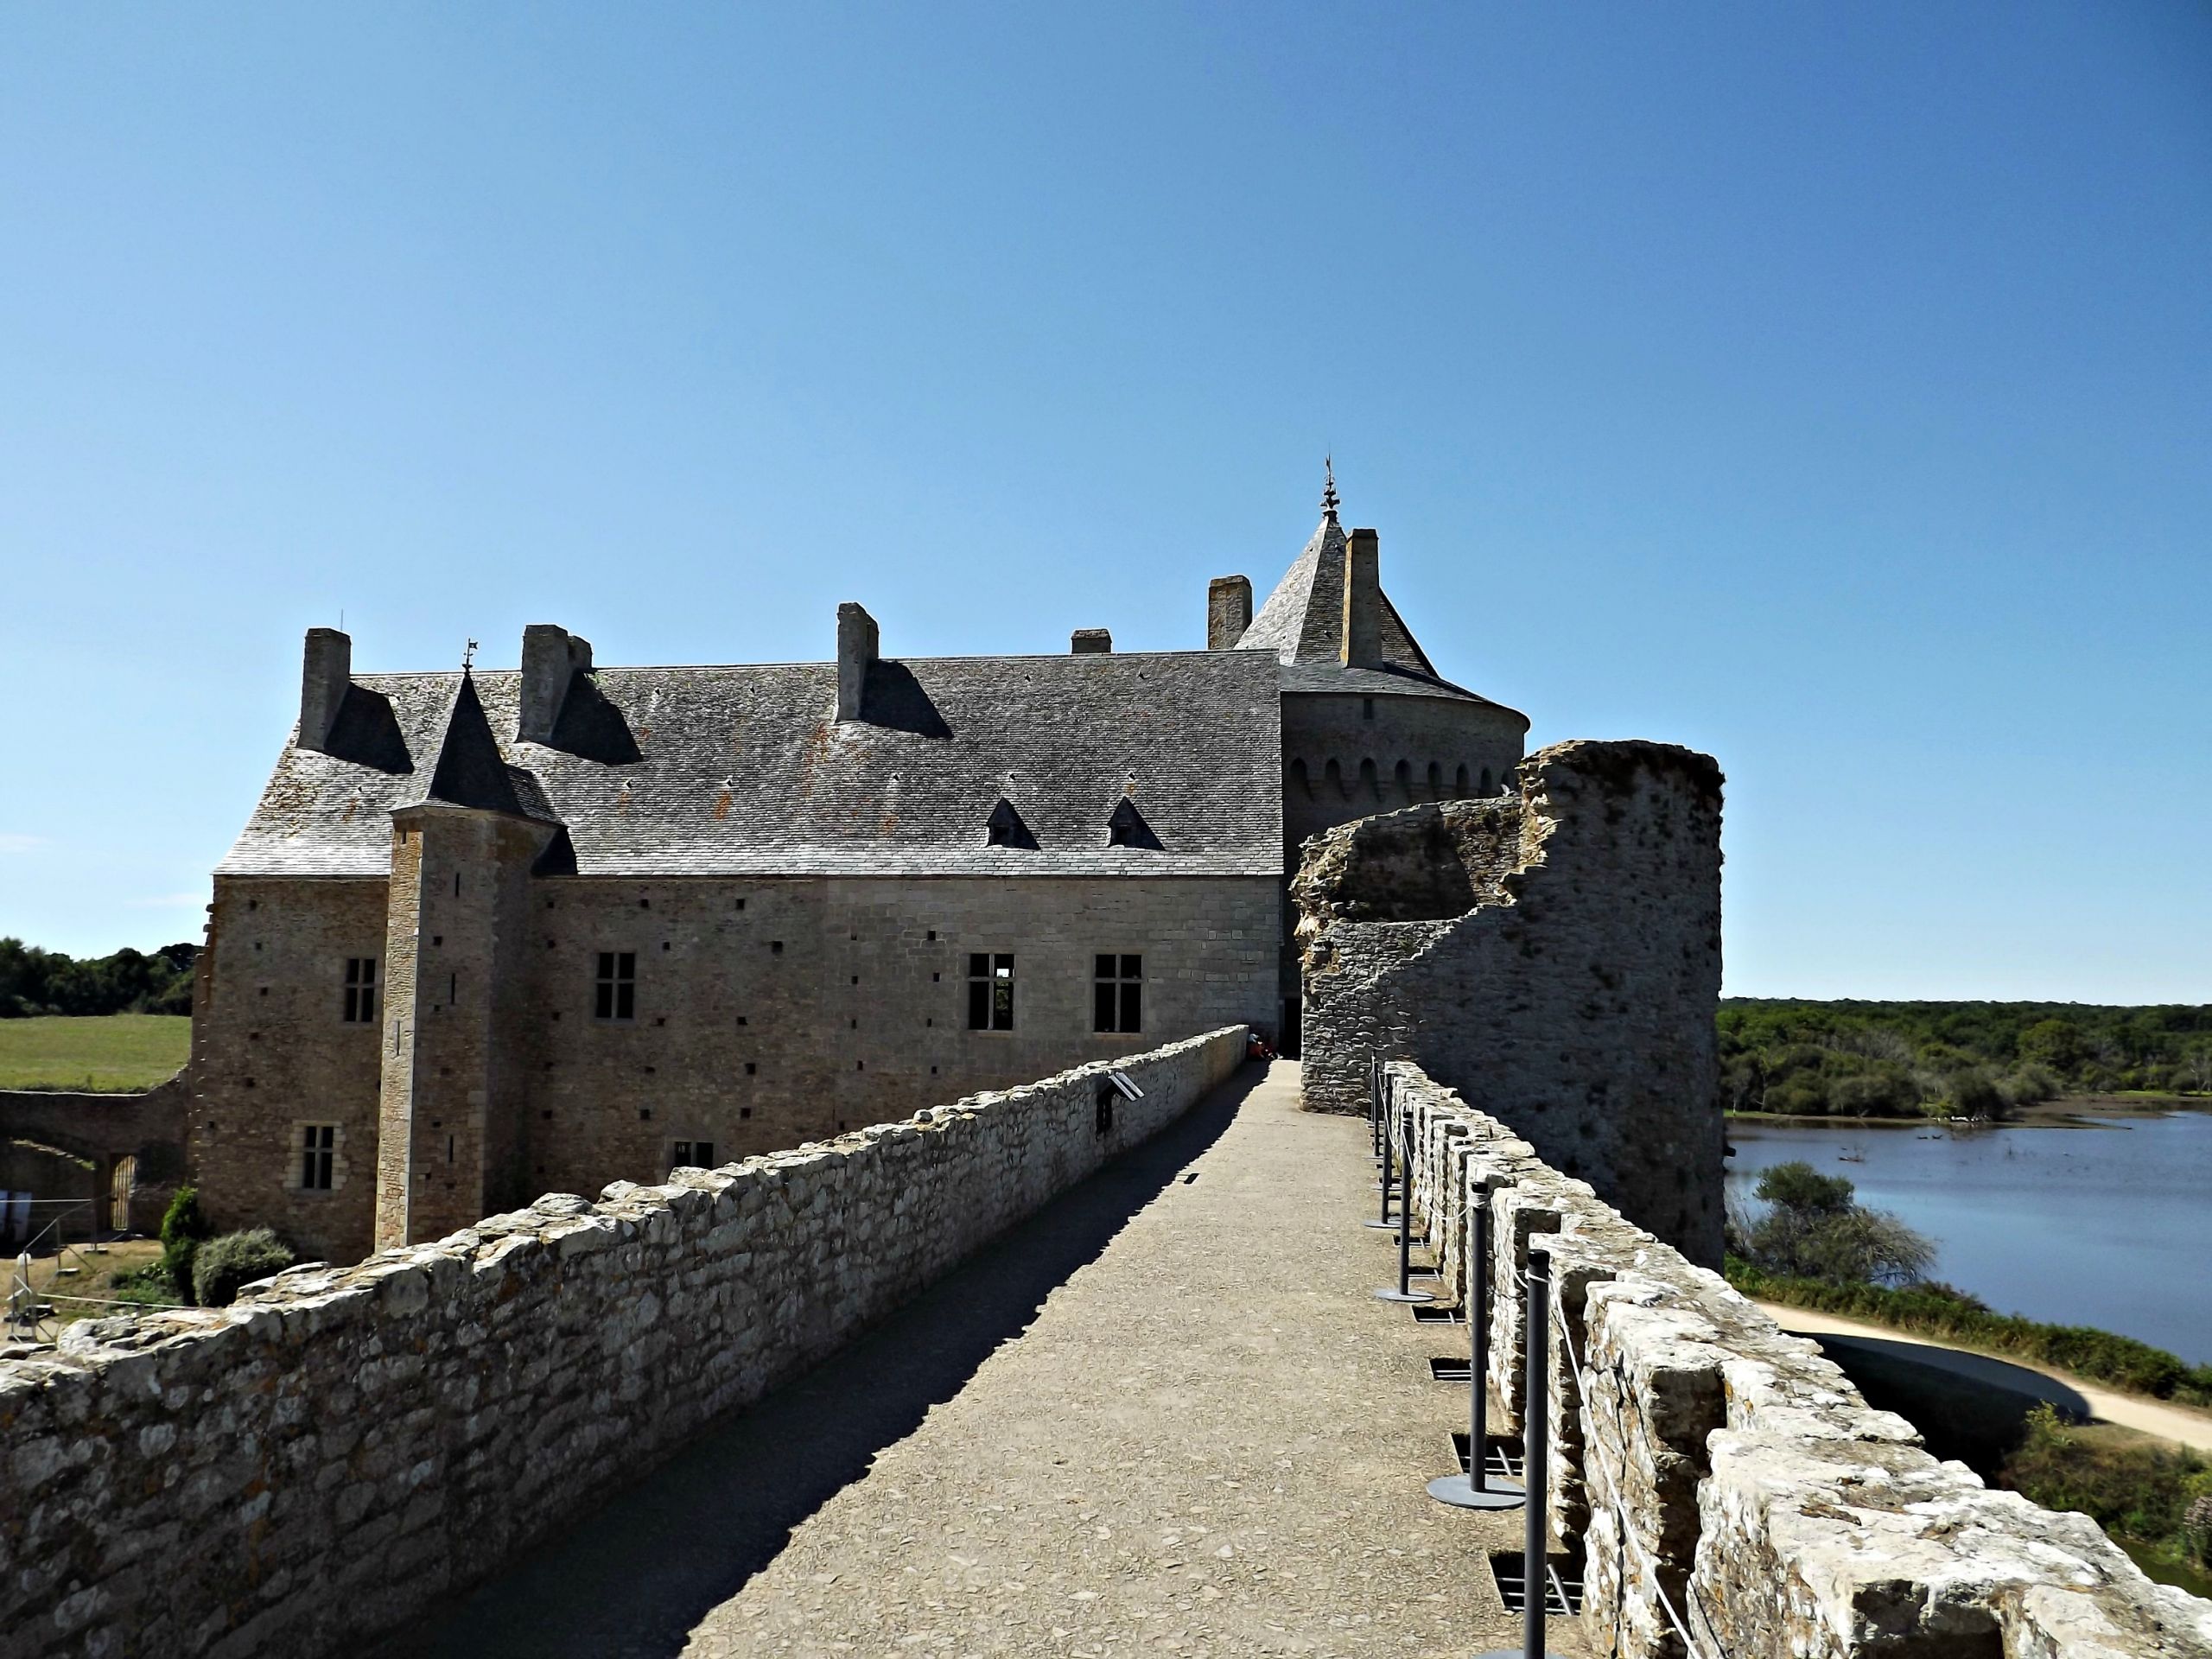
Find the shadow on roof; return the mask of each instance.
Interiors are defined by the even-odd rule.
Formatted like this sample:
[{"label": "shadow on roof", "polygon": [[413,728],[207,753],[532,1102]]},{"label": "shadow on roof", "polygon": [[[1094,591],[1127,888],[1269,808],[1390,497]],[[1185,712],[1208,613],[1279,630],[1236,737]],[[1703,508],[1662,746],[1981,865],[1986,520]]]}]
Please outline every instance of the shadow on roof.
[{"label": "shadow on roof", "polygon": [[591,674],[581,673],[573,676],[548,746],[582,759],[609,765],[625,765],[642,760],[644,754],[621,709],[603,694]]},{"label": "shadow on roof", "polygon": [[954,734],[922,685],[902,663],[880,658],[868,665],[863,690],[862,715],[867,724],[906,732],[933,740],[950,740]]},{"label": "shadow on roof", "polygon": [[323,748],[332,757],[392,774],[407,774],[414,771],[411,757],[389,698],[355,683],[348,686]]}]

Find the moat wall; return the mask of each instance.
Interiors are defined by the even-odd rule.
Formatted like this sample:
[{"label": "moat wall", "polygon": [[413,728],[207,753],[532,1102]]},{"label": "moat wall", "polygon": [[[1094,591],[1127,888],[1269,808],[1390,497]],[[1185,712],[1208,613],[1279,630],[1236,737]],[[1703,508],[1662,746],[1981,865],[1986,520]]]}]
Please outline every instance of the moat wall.
[{"label": "moat wall", "polygon": [[1785,1334],[1753,1304],[1542,1160],[1526,1138],[1402,1061],[1388,1067],[1389,1096],[1414,1128],[1414,1210],[1438,1248],[1447,1295],[1465,1294],[1472,1207],[1491,1209],[1491,1385],[1510,1428],[1525,1419],[1526,1273],[1533,1250],[1548,1255],[1555,1303],[1546,1392],[1554,1455],[1546,1493],[1554,1546],[1580,1545],[1586,1587],[1580,1650],[1623,1659],[1688,1659],[1675,1624],[1686,1625],[1700,1655],[1739,1659],[2102,1659],[2212,1656],[2212,1604],[2150,1581],[2088,1516],[2045,1511],[2015,1493],[1987,1490],[1962,1464],[1936,1461],[1904,1418],[1872,1409],[1813,1342]]},{"label": "moat wall", "polygon": [[1103,1062],[840,1137],[644,1188],[616,1182],[597,1203],[556,1194],[431,1243],[385,1251],[352,1268],[295,1268],[222,1310],[191,1310],[72,1327],[60,1347],[0,1349],[0,1655],[316,1656],[388,1630],[479,1578],[607,1489],[633,1478],[705,1423],[804,1370],[996,1235],[1184,1112],[1243,1061],[1248,1033],[1241,1025],[1114,1062],[1145,1091],[1133,1102],[1112,1090]]},{"label": "moat wall", "polygon": [[1422,805],[1349,823],[1309,840],[1293,890],[1303,953],[1303,1055],[1306,1103],[1321,1110],[1365,1111],[1370,1055],[1413,1059],[1439,1082],[1477,1095],[1562,1173],[1584,1179],[1633,1220],[1707,1266],[1721,1261],[1723,1123],[1715,1095],[1715,1016],[1720,984],[1720,772],[1710,756],[1652,742],[1573,741],[1541,749],[1521,764],[1511,792],[1496,798]]}]

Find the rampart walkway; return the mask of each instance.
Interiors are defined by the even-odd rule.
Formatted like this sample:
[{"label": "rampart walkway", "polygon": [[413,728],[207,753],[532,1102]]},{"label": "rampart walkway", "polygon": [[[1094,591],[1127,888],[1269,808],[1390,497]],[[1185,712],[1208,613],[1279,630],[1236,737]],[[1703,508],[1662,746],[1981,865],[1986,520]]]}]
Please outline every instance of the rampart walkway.
[{"label": "rampart walkway", "polygon": [[1299,1112],[1295,1066],[1247,1071],[1160,1136],[1069,1193],[810,1376],[709,1436],[436,1622],[389,1645],[386,1652],[452,1656],[883,1654],[1458,1654],[1510,1643],[1515,1630],[1488,1579],[1484,1547],[1517,1547],[1519,1515],[1477,1517],[1433,1504],[1422,1484],[1446,1468],[1447,1433],[1464,1421],[1464,1391],[1427,1381],[1427,1357],[1461,1351],[1459,1328],[1425,1328],[1370,1295],[1393,1266],[1382,1235],[1357,1226],[1373,1199],[1363,1124]]}]

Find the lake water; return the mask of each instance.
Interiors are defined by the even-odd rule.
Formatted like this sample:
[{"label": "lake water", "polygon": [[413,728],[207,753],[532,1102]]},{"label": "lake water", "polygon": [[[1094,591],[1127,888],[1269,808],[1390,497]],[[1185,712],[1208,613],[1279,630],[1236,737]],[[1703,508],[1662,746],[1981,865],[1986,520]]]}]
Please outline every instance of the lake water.
[{"label": "lake water", "polygon": [[[1860,1203],[1893,1211],[1938,1244],[1932,1275],[1978,1295],[1997,1310],[2055,1323],[2098,1325],[2164,1348],[2194,1363],[2212,1363],[2212,1112],[2091,1118],[2092,1128],[2018,1126],[1952,1132],[1925,1124],[1899,1127],[1730,1122],[1729,1190],[1748,1199],[1760,1170],[1796,1159],[1853,1181]],[[1842,1161],[1844,1151],[1864,1154],[1864,1162]]]}]

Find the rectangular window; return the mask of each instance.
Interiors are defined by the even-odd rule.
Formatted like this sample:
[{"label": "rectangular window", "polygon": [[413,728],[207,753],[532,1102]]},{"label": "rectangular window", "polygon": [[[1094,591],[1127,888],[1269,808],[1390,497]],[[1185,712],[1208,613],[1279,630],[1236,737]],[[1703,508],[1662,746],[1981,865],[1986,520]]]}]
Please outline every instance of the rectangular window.
[{"label": "rectangular window", "polygon": [[309,1124],[302,1127],[301,1186],[306,1191],[328,1191],[334,1187],[335,1126],[327,1124]]},{"label": "rectangular window", "polygon": [[671,1170],[688,1166],[714,1168],[714,1142],[703,1141],[676,1141],[671,1143]]},{"label": "rectangular window", "polygon": [[374,1023],[376,1019],[377,977],[378,961],[374,958],[347,958],[345,969],[343,1006],[343,1020],[348,1023]]},{"label": "rectangular window", "polygon": [[1010,954],[978,953],[969,954],[968,1027],[972,1030],[1011,1030],[1014,1027],[1014,957]]},{"label": "rectangular window", "polygon": [[1094,985],[1094,1031],[1100,1033],[1137,1033],[1141,1031],[1141,955],[1098,953],[1095,958]]},{"label": "rectangular window", "polygon": [[636,957],[634,952],[598,952],[597,960],[594,1011],[596,1020],[627,1022],[635,1019]]}]

